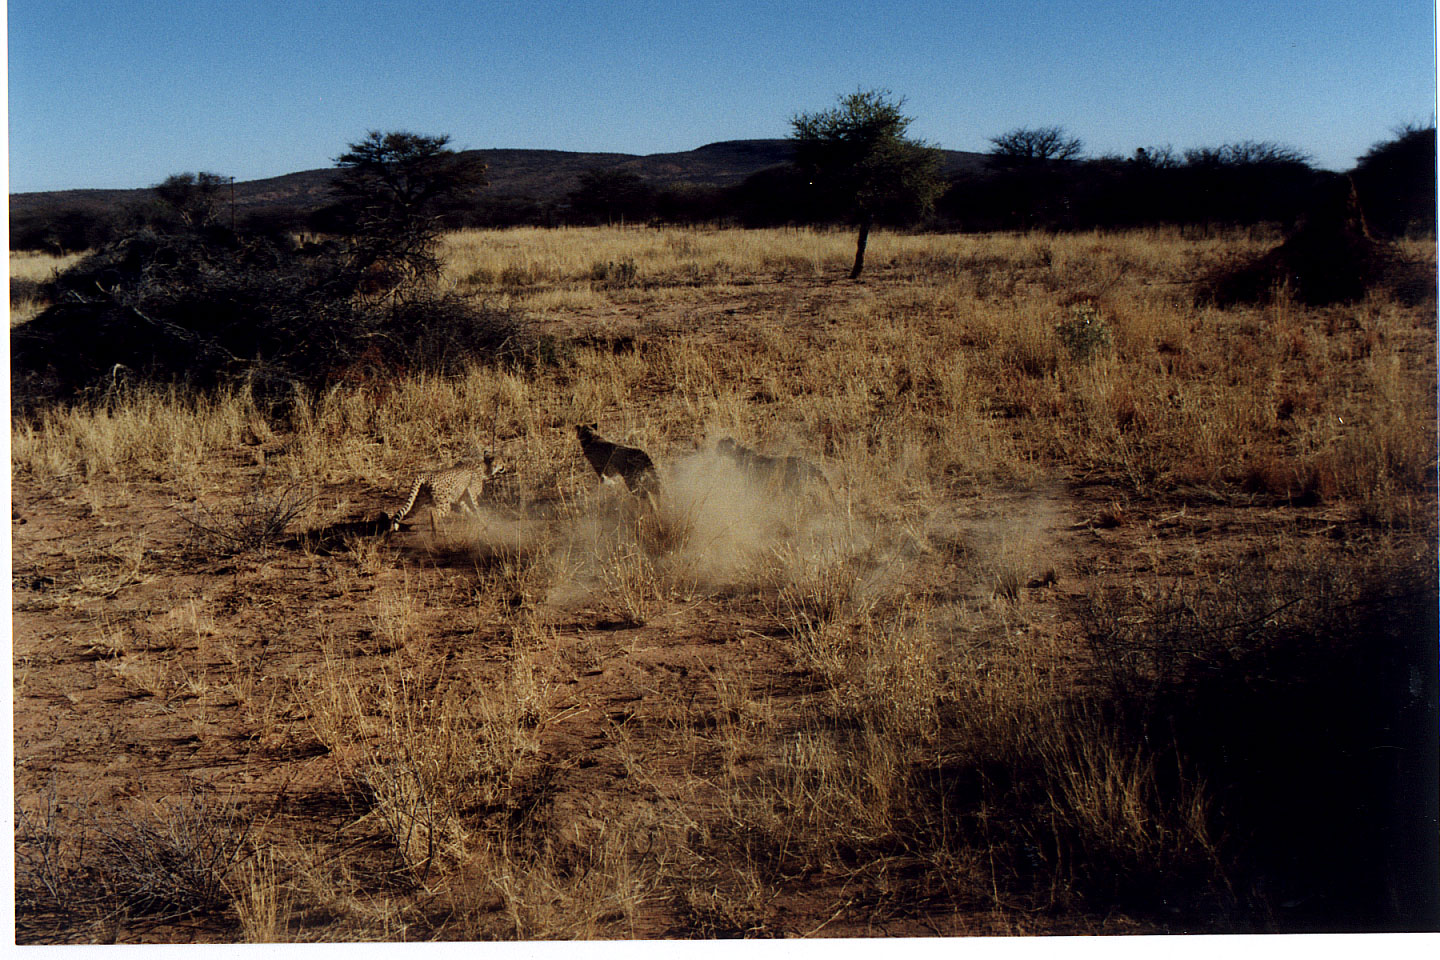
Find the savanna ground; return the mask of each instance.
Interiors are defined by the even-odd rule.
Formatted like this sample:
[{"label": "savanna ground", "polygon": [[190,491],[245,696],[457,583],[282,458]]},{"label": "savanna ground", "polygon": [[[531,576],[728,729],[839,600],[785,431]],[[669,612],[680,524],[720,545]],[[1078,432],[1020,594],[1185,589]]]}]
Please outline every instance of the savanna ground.
[{"label": "savanna ground", "polygon": [[[864,282],[845,282],[852,237],[821,231],[577,230],[464,233],[447,238],[447,283],[498,308],[523,311],[540,344],[528,361],[448,379],[364,373],[275,411],[236,394],[202,399],[136,388],[11,421],[17,939],[27,942],[928,935],[1433,929],[1435,924],[1436,308],[1377,292],[1355,305],[1304,308],[1280,289],[1270,304],[1219,309],[1194,298],[1197,277],[1277,241],[1259,233],[1132,232],[1100,235],[875,236]],[[510,468],[488,491],[480,514],[384,531],[418,471],[467,458],[491,446]],[[597,479],[579,453],[575,422],[651,453],[664,487],[653,507]],[[830,487],[792,493],[749,477],[713,451],[723,436],[820,465]],[[1434,270],[1434,243],[1407,243],[1402,253]],[[56,263],[12,258],[12,275],[41,275]],[[44,304],[17,304],[12,326]]]}]

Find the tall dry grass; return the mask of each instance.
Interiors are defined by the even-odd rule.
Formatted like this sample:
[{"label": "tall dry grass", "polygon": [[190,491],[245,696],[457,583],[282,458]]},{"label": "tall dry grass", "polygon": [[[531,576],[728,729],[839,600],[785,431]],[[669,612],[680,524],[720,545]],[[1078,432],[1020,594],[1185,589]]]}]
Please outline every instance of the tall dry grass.
[{"label": "tall dry grass", "polygon": [[[1302,310],[1291,304],[1223,310],[1189,305],[1183,284],[1224,242],[1155,231],[1113,236],[885,237],[875,269],[896,280],[818,301],[797,336],[765,322],[744,324],[728,350],[712,350],[707,338],[667,335],[618,355],[605,346],[565,345],[561,356],[528,371],[487,369],[444,380],[418,377],[299,398],[289,415],[287,470],[331,483],[354,477],[389,479],[399,462],[457,457],[475,444],[498,440],[515,459],[549,474],[570,454],[565,425],[594,418],[645,446],[682,449],[721,432],[820,455],[874,484],[1005,483],[1027,486],[1053,474],[1121,476],[1136,493],[1187,486],[1233,497],[1235,491],[1281,498],[1392,493],[1421,482],[1433,458],[1426,453],[1427,357],[1413,347],[1426,333],[1422,315],[1374,300],[1354,309]],[[159,460],[170,473],[229,449],[265,423],[242,396],[203,401],[184,396],[139,395],[48,413],[49,421],[15,423],[15,467],[53,476],[148,469]],[[499,272],[543,260],[548,288],[589,284],[587,260],[628,256],[661,288],[714,296],[712,287],[678,281],[684,263],[726,261],[752,278],[766,277],[769,261],[801,249],[843,254],[844,236],[806,231],[596,230],[471,232],[451,237],[452,269],[474,272],[480,259]],[[1090,303],[1105,345],[1082,357],[1067,351],[1059,331],[1074,302]],[[1360,377],[1344,360],[1361,359]]]},{"label": "tall dry grass", "polygon": [[31,251],[10,253],[9,282],[10,327],[13,328],[34,318],[50,304],[41,286],[56,275],[84,258],[86,252],[57,256]]},{"label": "tall dry grass", "polygon": [[[1358,654],[1373,608],[1418,609],[1435,518],[1434,313],[1377,296],[1348,307],[1201,307],[1187,285],[1212,264],[1273,242],[1257,234],[875,235],[866,284],[840,283],[854,242],[845,232],[598,229],[469,231],[446,238],[446,282],[462,293],[520,306],[550,331],[550,350],[528,362],[341,385],[263,410],[241,393],[201,398],[133,388],[12,422],[12,479],[37,484],[165,485],[194,496],[237,495],[235,464],[263,465],[272,478],[357,491],[348,519],[378,514],[422,466],[449,463],[491,446],[511,469],[484,510],[405,554],[353,540],[338,588],[404,563],[405,580],[365,599],[367,656],[359,658],[328,636],[319,665],[297,682],[290,701],[358,804],[350,831],[379,838],[385,881],[322,845],[259,852],[245,864],[234,907],[252,940],[296,935],[306,916],[333,916],[337,935],[568,937],[866,932],[894,918],[980,916],[1002,932],[1314,928],[1325,918],[1283,905],[1342,893],[1361,845],[1337,842],[1337,866],[1302,877],[1266,832],[1306,798],[1265,772],[1295,746],[1252,689],[1284,690],[1297,715],[1317,718],[1343,672],[1372,695],[1404,686]],[[584,704],[564,704],[564,689],[622,652],[570,636],[577,621],[655,632],[708,615],[747,624],[734,662],[690,672],[685,692],[654,692],[607,728],[604,753],[640,799],[603,831],[604,814],[546,817],[543,799],[569,768],[545,748]],[[665,493],[656,507],[600,484],[575,447],[573,423],[588,422],[655,457]],[[782,495],[713,452],[721,436],[821,465],[829,488]],[[1150,563],[1116,570],[1112,557],[1064,553],[1056,529],[1119,530]],[[505,653],[488,671],[447,656],[435,623],[459,624]],[[1225,697],[1242,697],[1263,746],[1240,762],[1225,749]],[[1341,524],[1366,546],[1314,545],[1300,520],[1271,523],[1280,508],[1327,511],[1311,524]],[[1339,790],[1313,806],[1316,824],[1376,797]],[[134,657],[115,661],[133,684],[173,687]],[[469,571],[462,599],[433,585],[446,565]],[[1106,490],[1100,517],[1076,515],[1078,490]],[[1189,511],[1243,511],[1202,529]],[[785,918],[812,901],[816,922],[799,930]],[[1355,756],[1375,746],[1358,711]],[[1368,902],[1355,917],[1395,916]],[[1292,574],[1266,576],[1293,552]],[[1059,579],[1064,596],[1036,602]],[[1345,761],[1357,784],[1370,767]],[[1322,637],[1329,660],[1303,644]]]}]

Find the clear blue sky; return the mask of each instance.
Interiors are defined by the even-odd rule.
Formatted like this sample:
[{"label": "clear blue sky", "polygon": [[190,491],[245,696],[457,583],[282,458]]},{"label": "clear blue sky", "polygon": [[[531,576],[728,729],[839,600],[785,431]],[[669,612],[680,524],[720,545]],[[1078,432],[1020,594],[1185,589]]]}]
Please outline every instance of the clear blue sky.
[{"label": "clear blue sky", "polygon": [[174,172],[206,170],[246,180],[324,166],[370,129],[448,133],[459,148],[507,147],[648,153],[684,150],[722,139],[786,137],[794,113],[830,108],[838,94],[881,87],[905,98],[913,135],[950,149],[984,151],[989,137],[1019,126],[1062,124],[1095,156],[1168,143],[1178,149],[1249,139],[1276,141],[1304,150],[1322,167],[1342,169],[1401,122],[1431,123],[1435,111],[1434,8],[1430,0],[987,0],[797,0],[561,2],[550,0],[10,0],[8,7],[10,190],[147,186]]}]

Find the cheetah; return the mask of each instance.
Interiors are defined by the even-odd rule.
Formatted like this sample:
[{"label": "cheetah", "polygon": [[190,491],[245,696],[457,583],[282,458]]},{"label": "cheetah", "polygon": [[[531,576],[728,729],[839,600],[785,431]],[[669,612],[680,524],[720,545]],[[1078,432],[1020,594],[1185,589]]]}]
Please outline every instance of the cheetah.
[{"label": "cheetah", "polygon": [[617,478],[622,479],[631,493],[645,496],[653,500],[660,492],[659,478],[655,467],[649,456],[642,450],[609,442],[600,437],[596,431],[597,424],[582,424],[575,427],[584,456],[603,481],[612,481]]},{"label": "cheetah", "polygon": [[506,471],[506,466],[496,461],[490,451],[486,449],[479,465],[463,465],[419,476],[413,484],[406,504],[394,515],[389,518],[391,532],[400,529],[402,520],[414,510],[418,501],[428,498],[431,508],[432,527],[436,519],[444,519],[457,505],[463,512],[473,515],[477,512],[479,499],[488,480]]},{"label": "cheetah", "polygon": [[786,491],[797,492],[809,483],[821,487],[828,487],[827,477],[818,467],[802,458],[793,456],[779,457],[769,456],[739,444],[727,436],[716,443],[716,449],[718,453],[729,458],[754,478],[761,481],[778,483]]}]

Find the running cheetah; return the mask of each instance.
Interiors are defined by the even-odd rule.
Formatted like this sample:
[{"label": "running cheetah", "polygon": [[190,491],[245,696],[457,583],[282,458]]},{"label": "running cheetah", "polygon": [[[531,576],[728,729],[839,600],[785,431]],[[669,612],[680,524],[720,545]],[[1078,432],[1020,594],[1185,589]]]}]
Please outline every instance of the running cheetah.
[{"label": "running cheetah", "polygon": [[419,476],[413,484],[407,503],[393,516],[389,518],[391,531],[399,530],[403,519],[417,507],[417,501],[428,499],[432,509],[431,516],[432,522],[445,517],[456,507],[472,516],[477,512],[479,499],[488,480],[506,471],[506,467],[495,460],[490,451],[486,450],[479,465],[463,465]]},{"label": "running cheetah", "polygon": [[727,436],[716,443],[717,452],[729,458],[753,477],[764,482],[776,482],[786,491],[797,492],[808,483],[828,488],[828,482],[824,473],[813,464],[799,457],[792,456],[780,457],[769,456],[739,444]]},{"label": "running cheetah", "polygon": [[609,442],[600,437],[596,431],[597,424],[576,425],[577,436],[586,459],[604,481],[612,481],[617,478],[623,479],[630,492],[652,498],[659,494],[660,488],[658,474],[649,456],[642,450]]}]

